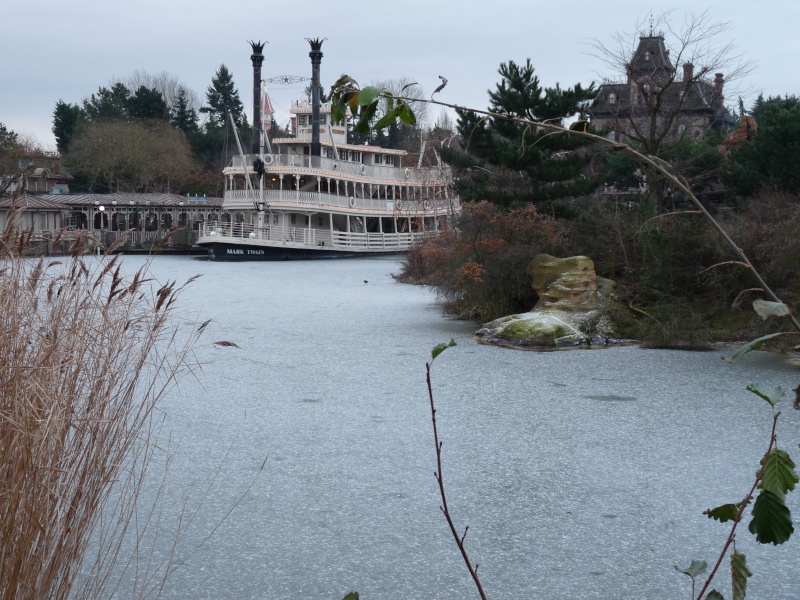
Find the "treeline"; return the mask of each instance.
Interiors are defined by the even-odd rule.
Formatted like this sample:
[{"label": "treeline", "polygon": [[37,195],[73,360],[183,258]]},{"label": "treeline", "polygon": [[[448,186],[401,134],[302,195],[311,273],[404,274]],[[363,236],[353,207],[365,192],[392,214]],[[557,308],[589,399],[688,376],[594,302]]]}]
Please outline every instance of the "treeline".
[{"label": "treeline", "polygon": [[[75,178],[70,184],[71,191],[109,192],[118,191],[170,191],[178,193],[221,195],[223,187],[222,171],[236,149],[228,114],[232,119],[245,146],[250,147],[252,131],[231,72],[222,64],[212,78],[202,106],[197,95],[168,72],[153,76],[138,71],[126,80],[103,86],[79,103],[72,104],[59,100],[54,109],[52,130],[66,166]],[[435,159],[432,148],[452,134],[452,124],[442,115],[431,128],[424,117],[418,126],[392,125],[388,130],[356,135],[348,122],[348,142],[355,144],[368,143],[384,147],[409,150],[415,163],[427,140],[430,149],[422,162],[429,166]],[[281,127],[273,120],[268,129],[270,139],[289,136],[289,126]],[[383,82],[382,86],[400,89],[409,82],[403,79]],[[421,88],[411,91],[421,95]],[[310,97],[310,87],[305,93]]]},{"label": "treeline", "polygon": [[[99,89],[77,105],[59,101],[54,108],[52,130],[67,167],[75,177],[70,187],[74,191],[110,192],[115,191],[156,191],[216,195],[222,192],[221,170],[229,159],[233,146],[226,115],[231,114],[242,139],[249,140],[252,133],[230,71],[222,64],[214,75],[206,93],[205,104],[201,106],[196,94],[167,73],[152,76],[137,72],[128,79]],[[280,135],[275,126],[274,134]]]}]

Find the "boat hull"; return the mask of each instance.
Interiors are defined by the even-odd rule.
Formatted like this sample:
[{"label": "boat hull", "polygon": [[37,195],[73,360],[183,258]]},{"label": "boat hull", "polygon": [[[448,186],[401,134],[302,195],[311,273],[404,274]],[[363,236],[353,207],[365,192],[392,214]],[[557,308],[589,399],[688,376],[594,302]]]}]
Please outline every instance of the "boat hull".
[{"label": "boat hull", "polygon": [[326,247],[313,248],[307,247],[275,246],[258,246],[251,244],[240,244],[233,242],[213,242],[200,245],[208,249],[208,260],[233,262],[254,261],[285,261],[296,260],[352,258],[382,256],[402,253],[406,250],[366,250],[362,251],[342,250]]}]

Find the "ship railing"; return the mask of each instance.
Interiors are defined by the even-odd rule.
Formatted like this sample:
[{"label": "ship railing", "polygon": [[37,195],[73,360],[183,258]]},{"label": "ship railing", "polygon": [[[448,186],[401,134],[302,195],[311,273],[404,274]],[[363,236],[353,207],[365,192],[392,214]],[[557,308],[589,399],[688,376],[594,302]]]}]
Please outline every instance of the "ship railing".
[{"label": "ship railing", "polygon": [[[307,155],[281,154],[264,154],[265,165],[268,172],[274,168],[298,168],[319,170],[348,176],[357,179],[373,179],[385,181],[396,181],[398,185],[404,183],[441,182],[443,177],[442,169],[436,168],[396,167],[392,165],[370,165],[361,163],[322,157],[314,157]],[[244,161],[241,156],[234,156],[230,166],[235,169],[246,168],[249,172],[253,172],[253,163],[258,156],[254,154],[244,156]]]},{"label": "ship railing", "polygon": [[[443,197],[411,200],[379,198],[367,198],[339,195],[324,192],[293,190],[265,190],[263,196],[265,203],[283,208],[294,206],[316,206],[327,209],[341,209],[349,211],[368,210],[385,212],[385,211],[416,215],[421,214],[445,214],[458,208],[458,199]],[[260,198],[259,192],[254,193],[246,190],[229,190],[224,193],[224,209],[252,209],[255,204],[254,197]]]},{"label": "ship railing", "polygon": [[264,241],[295,246],[318,246],[359,250],[407,250],[414,244],[429,236],[434,236],[438,232],[411,232],[381,233],[347,232],[301,227],[285,227],[269,225],[259,227],[244,223],[208,222],[202,226],[200,242],[222,241],[249,242],[255,245]]}]

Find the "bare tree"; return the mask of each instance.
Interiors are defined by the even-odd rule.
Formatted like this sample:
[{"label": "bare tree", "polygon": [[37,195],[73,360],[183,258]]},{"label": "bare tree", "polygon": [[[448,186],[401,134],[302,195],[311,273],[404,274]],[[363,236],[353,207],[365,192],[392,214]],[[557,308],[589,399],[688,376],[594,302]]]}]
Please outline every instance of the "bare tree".
[{"label": "bare tree", "polygon": [[113,191],[149,191],[155,189],[164,190],[170,180],[179,180],[189,174],[194,167],[190,146],[182,133],[161,120],[131,123],[109,120],[87,124],[72,142],[66,158],[69,165],[86,174],[96,182],[104,183]]},{"label": "bare tree", "polygon": [[135,70],[132,74],[122,81],[128,89],[135,90],[142,86],[158,91],[162,96],[169,107],[174,110],[176,106],[181,90],[185,93],[188,108],[196,111],[200,109],[201,104],[199,96],[195,91],[188,88],[180,81],[178,77],[165,71],[155,74],[150,74],[145,71]]},{"label": "bare tree", "polygon": [[0,195],[16,188],[17,184],[33,171],[44,160],[52,160],[58,154],[43,149],[40,144],[33,136],[17,133],[6,128],[4,124],[0,122]]},{"label": "bare tree", "polygon": [[399,77],[401,78],[387,80],[379,82],[374,82],[370,85],[389,91],[394,96],[404,96],[411,99],[411,101],[417,121],[417,126],[423,128],[427,128],[429,121],[428,104],[421,101],[426,98],[423,87],[407,77]]}]

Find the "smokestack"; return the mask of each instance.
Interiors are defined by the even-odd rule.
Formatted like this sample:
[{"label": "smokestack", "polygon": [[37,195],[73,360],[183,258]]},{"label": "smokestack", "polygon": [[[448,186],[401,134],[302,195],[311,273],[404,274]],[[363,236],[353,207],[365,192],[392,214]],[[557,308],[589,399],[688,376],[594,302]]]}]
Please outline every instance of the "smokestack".
[{"label": "smokestack", "polygon": [[249,41],[252,49],[251,59],[253,67],[253,137],[252,148],[253,154],[259,154],[260,150],[262,125],[261,116],[261,104],[260,100],[261,82],[261,67],[264,60],[263,52],[263,48],[266,42],[257,42]]},{"label": "smokestack", "polygon": [[713,103],[714,107],[720,110],[724,109],[724,98],[723,93],[724,79],[722,73],[716,73],[714,81],[714,94]]},{"label": "smokestack", "polygon": [[307,39],[311,46],[311,51],[309,54],[312,64],[312,81],[311,85],[312,99],[312,139],[310,151],[310,156],[314,156],[318,157],[321,155],[320,142],[320,66],[323,55],[321,48],[324,39]]}]

